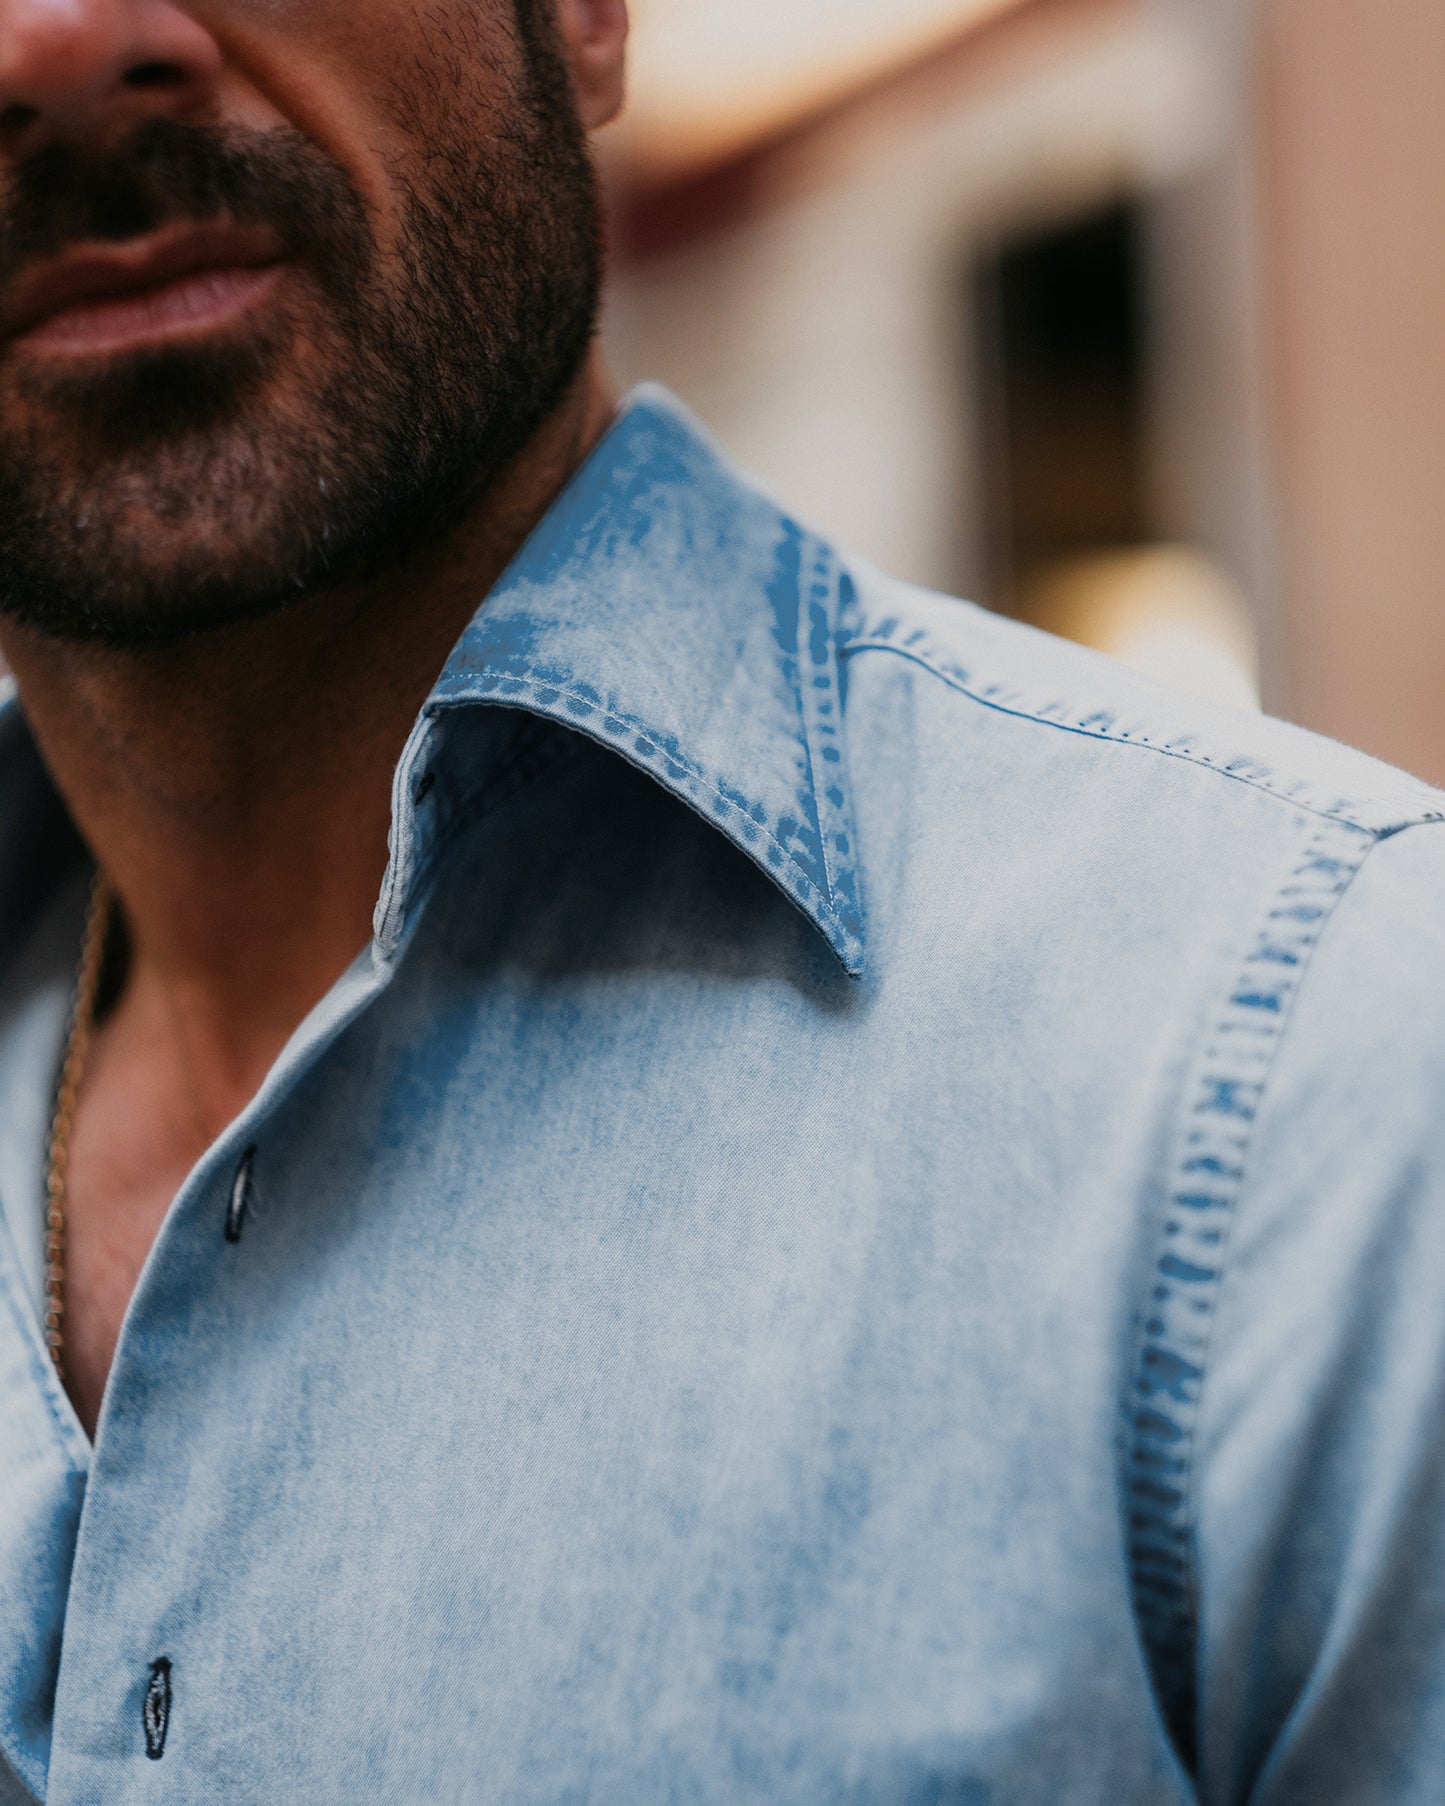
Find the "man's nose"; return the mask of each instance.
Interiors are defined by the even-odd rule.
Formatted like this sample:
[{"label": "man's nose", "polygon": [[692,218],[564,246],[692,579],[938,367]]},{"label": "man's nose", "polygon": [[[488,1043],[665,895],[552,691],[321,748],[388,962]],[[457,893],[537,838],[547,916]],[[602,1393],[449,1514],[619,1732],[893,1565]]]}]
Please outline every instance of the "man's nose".
[{"label": "man's nose", "polygon": [[56,141],[106,143],[151,117],[201,112],[212,97],[221,68],[223,54],[216,40],[184,7],[169,0],[0,0],[0,157],[19,158]]}]

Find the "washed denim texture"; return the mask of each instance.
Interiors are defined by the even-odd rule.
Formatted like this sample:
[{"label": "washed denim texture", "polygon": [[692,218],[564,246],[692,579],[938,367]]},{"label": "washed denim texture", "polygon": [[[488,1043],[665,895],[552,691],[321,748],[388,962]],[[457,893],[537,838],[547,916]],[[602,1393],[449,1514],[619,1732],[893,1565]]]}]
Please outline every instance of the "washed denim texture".
[{"label": "washed denim texture", "polygon": [[126,1318],[93,1450],[46,1361],[36,1301],[41,1146],[86,889],[84,860],[13,705],[0,722],[0,1661],[1,1801],[592,1806],[1439,1805],[1445,1778],[1445,798],[1404,776],[1276,722],[1211,711],[969,605],[913,591],[839,555],[736,474],[668,396],[640,391],[472,621],[418,721],[395,777],[391,859],[371,945],[295,1035],[254,1102],[203,1158],[172,1205]]}]

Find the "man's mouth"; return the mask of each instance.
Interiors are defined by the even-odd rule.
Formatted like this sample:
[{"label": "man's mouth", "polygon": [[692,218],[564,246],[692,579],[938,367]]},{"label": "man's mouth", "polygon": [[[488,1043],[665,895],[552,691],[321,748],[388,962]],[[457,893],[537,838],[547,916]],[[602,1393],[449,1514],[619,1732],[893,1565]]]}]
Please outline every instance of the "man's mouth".
[{"label": "man's mouth", "polygon": [[0,341],[48,359],[81,359],[129,351],[220,331],[239,322],[271,294],[284,269],[280,245],[272,234],[226,226],[174,228],[127,245],[79,247],[23,275],[0,310]]}]

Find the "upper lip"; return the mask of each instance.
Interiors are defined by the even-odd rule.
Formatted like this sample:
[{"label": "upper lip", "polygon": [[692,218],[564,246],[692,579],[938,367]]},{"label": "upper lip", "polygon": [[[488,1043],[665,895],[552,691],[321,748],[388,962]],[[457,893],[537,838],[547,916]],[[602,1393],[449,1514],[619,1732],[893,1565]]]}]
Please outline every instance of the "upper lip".
[{"label": "upper lip", "polygon": [[13,338],[73,305],[146,291],[204,269],[265,267],[278,261],[283,253],[274,234],[230,225],[174,228],[128,244],[80,247],[33,269],[19,279],[0,307],[0,337]]}]

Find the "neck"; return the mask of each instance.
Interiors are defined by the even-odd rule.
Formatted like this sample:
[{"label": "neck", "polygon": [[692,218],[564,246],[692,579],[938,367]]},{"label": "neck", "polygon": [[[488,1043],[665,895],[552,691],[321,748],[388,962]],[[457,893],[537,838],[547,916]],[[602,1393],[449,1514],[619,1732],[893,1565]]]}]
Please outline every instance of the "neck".
[{"label": "neck", "polygon": [[293,1028],[365,945],[386,861],[392,773],[416,716],[457,637],[557,491],[605,428],[614,404],[595,364],[473,516],[420,565],[366,588],[318,596],[268,617],[156,652],[132,653],[55,640],[9,623],[2,640],[32,731],[74,821],[114,888],[126,921],[132,960],[127,990],[149,992],[179,1026],[215,1113],[229,1116],[250,1096]]}]

